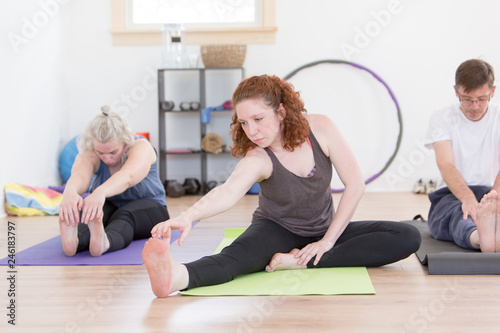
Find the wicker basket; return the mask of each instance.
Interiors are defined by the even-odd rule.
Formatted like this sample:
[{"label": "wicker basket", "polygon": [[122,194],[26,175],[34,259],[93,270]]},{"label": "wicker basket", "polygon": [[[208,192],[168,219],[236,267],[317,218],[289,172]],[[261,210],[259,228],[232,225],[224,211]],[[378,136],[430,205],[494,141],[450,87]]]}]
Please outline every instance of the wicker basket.
[{"label": "wicker basket", "polygon": [[201,56],[205,67],[210,68],[241,67],[245,59],[246,51],[246,45],[240,45],[234,44],[232,45],[205,45],[201,46]]}]

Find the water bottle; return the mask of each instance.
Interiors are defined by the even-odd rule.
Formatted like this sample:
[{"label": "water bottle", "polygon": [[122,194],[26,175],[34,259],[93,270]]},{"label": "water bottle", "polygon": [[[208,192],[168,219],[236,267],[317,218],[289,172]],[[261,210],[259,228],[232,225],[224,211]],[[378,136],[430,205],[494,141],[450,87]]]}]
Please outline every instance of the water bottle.
[{"label": "water bottle", "polygon": [[183,24],[165,24],[162,28],[162,48],[163,67],[170,68],[184,68],[188,67],[188,62],[187,55],[184,49],[183,43],[185,30]]}]

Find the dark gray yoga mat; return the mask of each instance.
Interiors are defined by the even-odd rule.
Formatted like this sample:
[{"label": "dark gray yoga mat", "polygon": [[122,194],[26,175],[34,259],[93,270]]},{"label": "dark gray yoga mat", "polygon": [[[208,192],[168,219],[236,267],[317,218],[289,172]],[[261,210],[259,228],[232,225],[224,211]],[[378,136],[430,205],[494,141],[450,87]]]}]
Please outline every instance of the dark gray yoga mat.
[{"label": "dark gray yoga mat", "polygon": [[464,249],[453,242],[436,240],[432,236],[430,232],[426,221],[419,220],[401,221],[414,226],[420,231],[422,238],[422,242],[420,248],[416,254],[421,263],[428,266],[428,273],[431,275],[474,275],[489,274],[493,275],[500,274],[500,253],[483,253],[477,250]]}]

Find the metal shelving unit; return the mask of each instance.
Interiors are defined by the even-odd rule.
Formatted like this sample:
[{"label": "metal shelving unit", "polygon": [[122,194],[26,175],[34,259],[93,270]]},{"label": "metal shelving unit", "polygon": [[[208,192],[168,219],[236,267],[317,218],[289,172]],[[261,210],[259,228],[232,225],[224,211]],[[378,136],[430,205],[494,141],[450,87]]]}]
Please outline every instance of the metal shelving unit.
[{"label": "metal shelving unit", "polygon": [[[182,156],[196,156],[199,160],[199,177],[203,194],[207,192],[207,180],[208,157],[216,154],[204,152],[201,148],[201,141],[207,133],[207,124],[201,122],[202,110],[213,105],[207,105],[207,73],[231,71],[239,75],[239,80],[243,79],[244,75],[244,67],[229,68],[162,68],[158,69],[158,108],[159,130],[159,168],[161,181],[164,182],[168,179],[167,160],[171,158],[182,158]],[[193,131],[193,135],[198,135],[197,146],[192,149],[181,152],[172,151],[168,151],[168,143],[176,139],[167,135],[166,126],[167,122],[174,120],[168,120],[170,114],[182,114],[198,122],[199,126],[199,131]],[[196,89],[199,100],[199,107],[193,110],[180,110],[180,104],[179,95],[188,94],[194,95]],[[232,112],[232,110],[222,110],[213,112],[213,115],[226,112]],[[174,104],[173,109],[167,109],[170,105],[165,104],[168,100]],[[218,155],[227,157],[229,154],[227,151]],[[183,74],[190,76],[187,80],[183,78]],[[237,86],[230,86],[231,92]],[[171,74],[172,78],[167,78],[168,74]],[[174,76],[178,76],[177,80]]]}]

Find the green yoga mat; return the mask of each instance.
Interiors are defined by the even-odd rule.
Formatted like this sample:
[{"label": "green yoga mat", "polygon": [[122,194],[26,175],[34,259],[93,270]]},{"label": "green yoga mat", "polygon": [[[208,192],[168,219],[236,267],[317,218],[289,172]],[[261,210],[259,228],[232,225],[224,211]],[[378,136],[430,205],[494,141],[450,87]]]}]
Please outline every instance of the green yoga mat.
[{"label": "green yoga mat", "polygon": [[[271,272],[260,272],[239,276],[233,280],[224,284],[194,288],[180,293],[184,295],[199,296],[230,296],[245,295],[249,296],[266,295],[276,296],[289,295],[329,295],[352,294],[376,294],[367,271],[366,267],[338,267],[334,268],[303,269],[293,270],[286,270]],[[245,229],[235,229],[225,229],[225,234],[224,238],[214,253],[218,253],[242,233]]]}]

